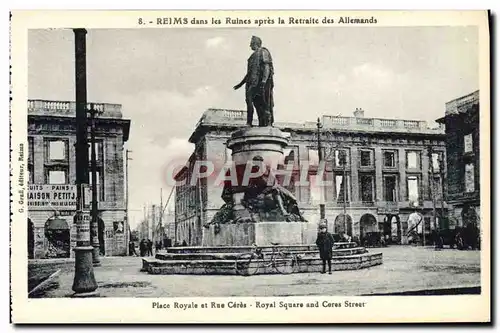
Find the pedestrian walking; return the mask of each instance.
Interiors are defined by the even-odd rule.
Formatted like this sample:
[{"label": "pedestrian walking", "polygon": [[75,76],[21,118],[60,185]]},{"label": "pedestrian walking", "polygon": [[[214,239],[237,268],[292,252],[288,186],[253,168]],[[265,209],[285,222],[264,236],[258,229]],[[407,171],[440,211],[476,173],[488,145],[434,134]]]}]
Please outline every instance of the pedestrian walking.
[{"label": "pedestrian walking", "polygon": [[333,236],[327,230],[327,224],[323,222],[319,224],[319,231],[317,237],[316,244],[318,247],[320,255],[322,262],[322,274],[326,273],[326,263],[328,263],[329,274],[333,273],[332,272],[331,267],[332,254],[334,242]]},{"label": "pedestrian walking", "polygon": [[153,255],[152,246],[153,248],[152,242],[149,238],[147,241],[147,255],[149,256],[153,256]]},{"label": "pedestrian walking", "polygon": [[137,256],[137,254],[135,250],[135,243],[132,241],[130,241],[129,244],[129,256]]}]

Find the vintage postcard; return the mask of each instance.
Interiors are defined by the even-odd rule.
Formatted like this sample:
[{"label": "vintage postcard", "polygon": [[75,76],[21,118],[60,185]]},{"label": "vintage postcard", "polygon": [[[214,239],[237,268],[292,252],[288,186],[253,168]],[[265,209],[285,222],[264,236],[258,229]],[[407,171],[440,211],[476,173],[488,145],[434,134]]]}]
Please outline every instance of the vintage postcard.
[{"label": "vintage postcard", "polygon": [[338,323],[491,322],[490,211],[490,44],[488,11],[13,11],[11,18],[11,266],[11,314],[13,323]]}]

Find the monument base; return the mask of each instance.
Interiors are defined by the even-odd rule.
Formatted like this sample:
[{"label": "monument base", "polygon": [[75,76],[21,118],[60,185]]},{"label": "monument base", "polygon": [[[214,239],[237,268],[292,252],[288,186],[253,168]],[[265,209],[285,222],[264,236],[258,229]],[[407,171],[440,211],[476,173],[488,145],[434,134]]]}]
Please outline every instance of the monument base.
[{"label": "monument base", "polygon": [[317,236],[317,227],[315,224],[306,222],[260,222],[256,223],[223,224],[216,228],[213,224],[204,229],[203,240],[203,246],[250,246],[253,244],[260,246],[269,246],[273,243],[278,243],[284,245],[297,245],[314,244]]}]

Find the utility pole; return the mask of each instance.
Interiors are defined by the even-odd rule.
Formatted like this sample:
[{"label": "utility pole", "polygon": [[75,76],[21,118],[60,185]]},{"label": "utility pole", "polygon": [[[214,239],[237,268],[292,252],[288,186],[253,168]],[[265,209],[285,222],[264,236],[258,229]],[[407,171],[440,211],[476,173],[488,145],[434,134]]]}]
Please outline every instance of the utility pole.
[{"label": "utility pole", "polygon": [[75,72],[76,136],[75,152],[76,158],[76,179],[77,193],[75,222],[77,233],[76,247],[74,248],[75,254],[75,273],[72,288],[75,297],[84,297],[97,296],[96,290],[98,287],[95,279],[92,261],[92,250],[90,232],[90,216],[89,212],[84,212],[84,187],[88,182],[88,167],[89,161],[88,157],[87,118],[87,95],[86,72],[86,30],[82,28],[73,30],[75,37]]},{"label": "utility pole", "polygon": [[[158,225],[161,227],[159,229],[160,231],[164,230],[163,227],[163,201],[162,188],[160,188],[160,198],[159,217],[159,221]],[[164,233],[164,231],[163,231],[160,240],[160,242],[163,243]]]},{"label": "utility pole", "polygon": [[346,176],[346,171],[347,157],[343,150],[342,149],[341,161],[343,169],[343,181],[344,185],[343,194],[343,221],[344,231],[346,235],[347,233],[346,218],[346,212],[347,196],[348,184]]},{"label": "utility pole", "polygon": [[[321,142],[321,130],[322,126],[319,116],[317,119],[317,145],[319,161],[319,164],[324,160]],[[320,186],[320,206],[319,204],[320,212],[320,219],[325,219],[325,217],[324,188]],[[319,182],[322,184],[323,182],[324,181]],[[319,166],[318,167],[318,172],[319,170]]]},{"label": "utility pole", "polygon": [[[175,189],[175,185],[174,187],[172,187],[166,202],[164,206],[161,207],[162,211],[161,212],[162,216],[163,216],[166,209],[169,203],[173,193]],[[176,234],[175,231],[176,228],[174,228],[174,239]],[[174,219],[174,226],[176,226],[176,223]],[[168,220],[167,223],[168,224],[170,224]],[[169,231],[171,230],[169,229],[168,229]],[[174,240],[175,242],[175,239]]]},{"label": "utility pole", "polygon": [[[129,156],[129,154],[133,151],[126,149],[125,154],[125,187],[126,191],[125,198],[125,205],[126,213],[125,211],[126,227],[126,242],[127,248],[130,241],[130,236],[131,228],[130,230],[129,211],[129,160],[133,160]],[[129,252],[128,250],[127,253]]]},{"label": "utility pole", "polygon": [[91,116],[91,173],[92,185],[91,189],[92,193],[91,210],[91,241],[93,249],[92,254],[92,258],[93,266],[97,267],[101,266],[99,255],[100,250],[100,246],[98,234],[98,204],[97,181],[97,177],[96,146],[96,131],[95,118],[98,112],[92,103],[90,106],[89,112]]}]

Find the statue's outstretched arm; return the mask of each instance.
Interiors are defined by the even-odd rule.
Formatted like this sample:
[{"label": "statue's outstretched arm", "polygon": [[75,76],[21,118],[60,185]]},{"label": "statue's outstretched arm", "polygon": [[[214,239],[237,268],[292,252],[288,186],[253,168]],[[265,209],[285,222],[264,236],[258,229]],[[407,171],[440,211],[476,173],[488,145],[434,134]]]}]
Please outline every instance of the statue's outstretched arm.
[{"label": "statue's outstretched arm", "polygon": [[243,79],[242,79],[240,83],[239,83],[233,87],[236,90],[240,88],[240,87],[244,85],[247,79],[247,75],[245,75]]}]

